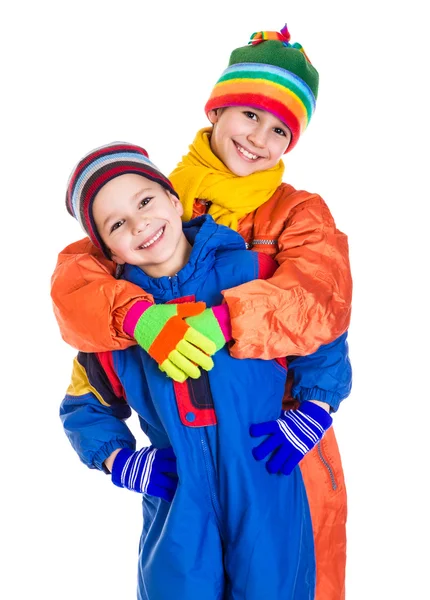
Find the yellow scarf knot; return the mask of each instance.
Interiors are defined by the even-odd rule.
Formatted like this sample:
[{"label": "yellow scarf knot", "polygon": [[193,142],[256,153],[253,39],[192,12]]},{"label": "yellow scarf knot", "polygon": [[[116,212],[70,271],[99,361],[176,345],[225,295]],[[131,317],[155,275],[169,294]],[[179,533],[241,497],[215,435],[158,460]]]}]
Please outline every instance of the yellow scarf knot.
[{"label": "yellow scarf knot", "polygon": [[194,203],[196,199],[206,200],[212,203],[208,211],[216,222],[237,230],[239,219],[252,212],[271,198],[281,183],[284,170],[284,165],[281,159],[273,168],[242,177],[235,175],[215,156],[210,147],[210,140],[211,128],[204,128],[198,132],[194,141],[189,148],[189,152],[182,160],[170,175],[170,180],[174,188],[178,193],[184,208],[183,220],[188,222],[192,217]]}]

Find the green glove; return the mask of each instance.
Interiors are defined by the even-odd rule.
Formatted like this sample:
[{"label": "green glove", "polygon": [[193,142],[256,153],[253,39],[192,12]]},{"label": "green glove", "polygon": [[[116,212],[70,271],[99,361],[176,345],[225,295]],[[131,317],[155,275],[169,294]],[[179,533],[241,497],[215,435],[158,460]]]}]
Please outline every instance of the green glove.
[{"label": "green glove", "polygon": [[217,351],[223,347],[226,343],[232,339],[232,334],[229,311],[227,303],[204,310],[199,314],[186,318],[186,322],[192,327],[214,343]]},{"label": "green glove", "polygon": [[199,367],[207,371],[213,368],[213,362],[210,356],[217,350],[214,342],[188,324],[184,318],[197,315],[203,312],[206,307],[205,302],[173,304],[159,304],[155,305],[141,301],[134,304],[124,320],[124,330],[135,338],[137,342],[159,365],[160,369],[177,382],[183,382],[189,377],[196,378],[201,377]]}]

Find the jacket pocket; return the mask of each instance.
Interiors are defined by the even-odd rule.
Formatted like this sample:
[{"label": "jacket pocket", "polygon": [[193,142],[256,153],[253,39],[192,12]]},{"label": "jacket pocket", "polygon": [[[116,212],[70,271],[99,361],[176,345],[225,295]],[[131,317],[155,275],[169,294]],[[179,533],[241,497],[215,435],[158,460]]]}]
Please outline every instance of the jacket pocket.
[{"label": "jacket pocket", "polygon": [[217,424],[217,419],[208,375],[206,371],[202,370],[201,376],[197,379],[193,379],[189,378],[183,383],[174,382],[174,392],[180,418],[182,424],[188,427],[203,427]]},{"label": "jacket pocket", "polygon": [[327,472],[330,479],[332,490],[336,491],[338,487],[334,470],[329,461],[327,457],[325,456],[322,445],[322,441],[319,441],[317,445],[317,451],[319,459],[323,465]]},{"label": "jacket pocket", "polygon": [[326,481],[330,483],[331,490],[337,495],[338,493],[342,494],[346,494],[343,470],[341,459],[333,427],[330,427],[326,432],[321,441],[317,444],[316,449],[317,459],[325,475]]}]

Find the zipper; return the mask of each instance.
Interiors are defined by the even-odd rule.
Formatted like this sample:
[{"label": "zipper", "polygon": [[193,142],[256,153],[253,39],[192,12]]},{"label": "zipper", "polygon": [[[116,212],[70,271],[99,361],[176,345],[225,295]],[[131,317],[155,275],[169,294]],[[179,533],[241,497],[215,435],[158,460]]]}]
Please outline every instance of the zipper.
[{"label": "zipper", "polygon": [[258,239],[254,239],[251,243],[252,246],[259,245],[276,245],[277,241],[277,240]]},{"label": "zipper", "polygon": [[263,239],[255,239],[250,242],[251,243],[246,243],[246,248],[249,249],[259,245],[264,246],[277,246],[277,240]]},{"label": "zipper", "polygon": [[214,476],[214,469],[211,463],[211,458],[209,455],[209,451],[206,442],[204,438],[204,431],[203,428],[200,432],[200,437],[206,471],[207,478],[210,495],[211,502],[221,535],[223,538],[223,523],[221,517],[221,512],[220,507],[215,491],[213,487],[211,478]]},{"label": "zipper", "polygon": [[177,275],[173,275],[175,276],[170,276],[169,278],[171,285],[172,291],[176,296],[178,293],[178,282]]},{"label": "zipper", "polygon": [[326,468],[329,474],[331,482],[332,488],[335,491],[337,488],[337,486],[333,471],[330,465],[326,459],[325,458],[322,452],[321,441],[317,443],[318,453],[320,459]]}]

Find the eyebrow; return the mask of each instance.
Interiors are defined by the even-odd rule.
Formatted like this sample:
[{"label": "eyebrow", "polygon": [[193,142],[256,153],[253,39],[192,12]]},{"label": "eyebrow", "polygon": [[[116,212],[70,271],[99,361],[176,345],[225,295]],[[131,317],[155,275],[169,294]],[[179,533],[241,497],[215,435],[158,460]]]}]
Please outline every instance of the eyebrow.
[{"label": "eyebrow", "polygon": [[145,194],[149,192],[152,193],[154,193],[154,191],[151,187],[147,187],[140,190],[135,194],[131,197],[132,202],[133,201],[137,200],[140,196]]}]

